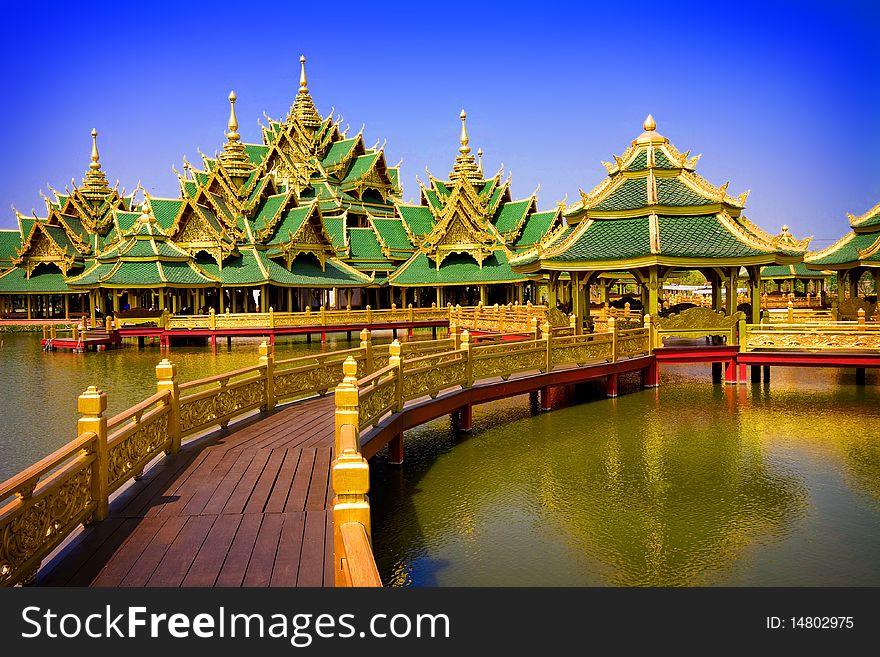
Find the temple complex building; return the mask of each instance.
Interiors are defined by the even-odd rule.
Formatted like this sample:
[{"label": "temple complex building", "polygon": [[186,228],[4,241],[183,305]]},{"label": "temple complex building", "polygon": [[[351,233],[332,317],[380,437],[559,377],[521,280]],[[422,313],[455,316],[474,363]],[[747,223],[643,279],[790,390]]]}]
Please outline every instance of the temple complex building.
[{"label": "temple complex building", "polygon": [[694,171],[698,158],[680,152],[658,131],[650,114],[644,123],[644,131],[613,164],[605,163],[609,175],[589,193],[581,192],[581,200],[565,210],[566,229],[510,262],[515,271],[530,274],[546,273],[550,276],[551,306],[556,302],[557,283],[563,274],[569,274],[573,313],[583,322],[587,314],[589,286],[611,280],[600,276],[603,272],[630,272],[640,284],[644,312],[655,316],[660,310],[663,283],[674,271],[699,270],[713,286],[713,308],[729,315],[737,310],[737,284],[741,267],[747,271],[750,293],[750,321],[758,322],[760,311],[758,296],[762,266],[801,263],[807,242],[791,242],[770,236],[743,216],[747,192],[734,197],[727,193],[728,182],[717,188]]}]

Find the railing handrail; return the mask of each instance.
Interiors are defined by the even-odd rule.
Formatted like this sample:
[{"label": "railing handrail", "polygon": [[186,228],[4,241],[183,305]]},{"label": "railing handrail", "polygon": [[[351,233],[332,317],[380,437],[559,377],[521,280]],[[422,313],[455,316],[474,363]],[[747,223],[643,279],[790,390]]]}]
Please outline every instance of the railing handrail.
[{"label": "railing handrail", "polygon": [[130,419],[135,418],[142,414],[146,409],[160,401],[166,402],[170,394],[168,391],[159,391],[146,399],[114,416],[107,421],[108,432]]},{"label": "railing handrail", "polygon": [[32,465],[0,484],[0,502],[23,488],[32,481],[36,485],[42,477],[50,473],[63,464],[96,439],[96,434],[92,432],[83,432],[73,440],[44,457]]},{"label": "railing handrail", "polygon": [[329,359],[337,359],[341,356],[358,353],[362,350],[358,347],[344,350],[319,353],[300,356],[275,361],[276,367],[287,365],[298,362],[306,364],[310,361],[315,361],[322,362]]},{"label": "railing handrail", "polygon": [[255,372],[261,369],[262,365],[254,365],[224,373],[219,374],[179,384],[178,386],[181,391],[223,381],[228,381],[233,378]]}]

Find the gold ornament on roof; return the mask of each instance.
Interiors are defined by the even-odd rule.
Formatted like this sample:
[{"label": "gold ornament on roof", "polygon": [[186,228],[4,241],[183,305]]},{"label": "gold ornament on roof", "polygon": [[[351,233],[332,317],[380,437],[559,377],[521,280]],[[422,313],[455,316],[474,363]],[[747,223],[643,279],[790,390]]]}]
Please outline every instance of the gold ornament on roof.
[{"label": "gold ornament on roof", "polygon": [[227,127],[229,131],[225,135],[228,141],[224,146],[224,150],[218,158],[228,174],[234,178],[246,178],[254,167],[248,159],[244,144],[240,143],[239,127],[235,110],[235,105],[237,98],[235,92],[231,91],[228,97],[230,104],[230,113]]},{"label": "gold ornament on roof", "polygon": [[100,169],[99,158],[99,154],[97,146],[97,130],[93,127],[91,134],[93,140],[91,156],[91,163],[89,166],[90,169],[95,170]]},{"label": "gold ornament on roof", "polygon": [[644,130],[648,132],[656,130],[656,122],[651,114],[648,114],[643,124]]},{"label": "gold ornament on roof", "polygon": [[240,136],[237,131],[239,126],[238,125],[235,109],[235,104],[237,97],[233,89],[229,94],[228,98],[230,102],[230,114],[228,124],[229,131],[226,136],[230,141],[234,142],[239,140]]},{"label": "gold ornament on roof", "polygon": [[450,180],[454,181],[460,178],[471,180],[478,180],[482,179],[481,167],[478,166],[469,146],[469,139],[467,131],[466,122],[467,114],[463,108],[460,114],[461,126],[459,156],[457,156],[453,166],[453,170],[450,174]]}]

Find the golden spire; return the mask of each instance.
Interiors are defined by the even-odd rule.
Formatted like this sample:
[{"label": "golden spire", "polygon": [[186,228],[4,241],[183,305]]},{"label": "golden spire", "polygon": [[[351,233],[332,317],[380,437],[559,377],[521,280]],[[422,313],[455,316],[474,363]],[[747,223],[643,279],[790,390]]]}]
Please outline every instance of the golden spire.
[{"label": "golden spire", "polygon": [[225,133],[228,140],[224,147],[224,151],[218,157],[231,177],[246,178],[254,167],[248,159],[245,147],[240,141],[240,135],[237,131],[239,127],[235,111],[235,103],[237,99],[235,92],[231,91],[228,97],[230,104],[230,113],[228,123],[229,132]]},{"label": "golden spire", "polygon": [[656,130],[656,123],[652,115],[649,113],[643,124],[644,130],[649,132]]},{"label": "golden spire", "polygon": [[300,58],[301,67],[300,78],[300,89],[302,93],[308,93],[307,81],[306,74],[305,65],[306,59],[304,55],[301,55]]},{"label": "golden spire", "polygon": [[92,145],[89,168],[82,181],[82,192],[85,197],[96,202],[100,202],[112,191],[109,186],[106,176],[102,170],[99,160],[99,154],[97,146],[97,129],[91,130]]},{"label": "golden spire", "polygon": [[469,143],[469,139],[467,134],[466,125],[466,121],[467,115],[464,109],[462,109],[460,115],[461,122],[462,124],[460,140],[461,144],[460,151],[462,154],[466,154],[470,152]]},{"label": "golden spire", "polygon": [[91,163],[89,166],[90,169],[95,170],[100,169],[99,158],[99,154],[97,146],[97,131],[94,127],[91,134],[93,141],[91,155]]},{"label": "golden spire", "polygon": [[648,114],[643,124],[644,132],[635,140],[634,144],[649,144],[668,143],[668,140],[663,136],[656,132],[656,122],[654,118],[651,114]]},{"label": "golden spire", "polygon": [[465,110],[461,110],[460,116],[462,127],[461,127],[459,155],[457,156],[450,176],[450,180],[455,180],[459,178],[471,179],[475,180],[480,179],[482,175],[481,170],[477,165],[474,157],[469,146],[469,139],[466,127],[466,121],[467,115]]},{"label": "golden spire", "polygon": [[483,169],[482,160],[483,152],[481,148],[479,148],[477,152],[478,162],[478,168],[481,175],[483,174]]},{"label": "golden spire", "polygon": [[234,89],[229,95],[228,98],[230,102],[230,113],[228,123],[228,127],[229,131],[226,135],[230,142],[237,142],[241,137],[237,131],[239,126],[238,125],[235,109],[235,103],[237,99]]},{"label": "golden spire", "polygon": [[310,128],[318,128],[321,124],[321,118],[315,107],[307,86],[307,81],[305,69],[306,58],[301,54],[300,61],[301,67],[300,74],[299,89],[294,103],[288,115],[288,120],[297,119],[302,126]]}]

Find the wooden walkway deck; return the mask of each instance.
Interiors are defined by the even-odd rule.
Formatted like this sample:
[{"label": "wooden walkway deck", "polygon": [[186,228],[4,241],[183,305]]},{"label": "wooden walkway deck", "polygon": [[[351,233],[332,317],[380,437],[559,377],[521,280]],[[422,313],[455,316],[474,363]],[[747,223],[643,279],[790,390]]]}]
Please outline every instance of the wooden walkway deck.
[{"label": "wooden walkway deck", "polygon": [[330,470],[334,437],[333,396],[300,402],[184,447],[180,453],[155,465],[111,503],[111,517],[88,528],[38,575],[38,585],[69,586],[333,586],[333,575]]}]

